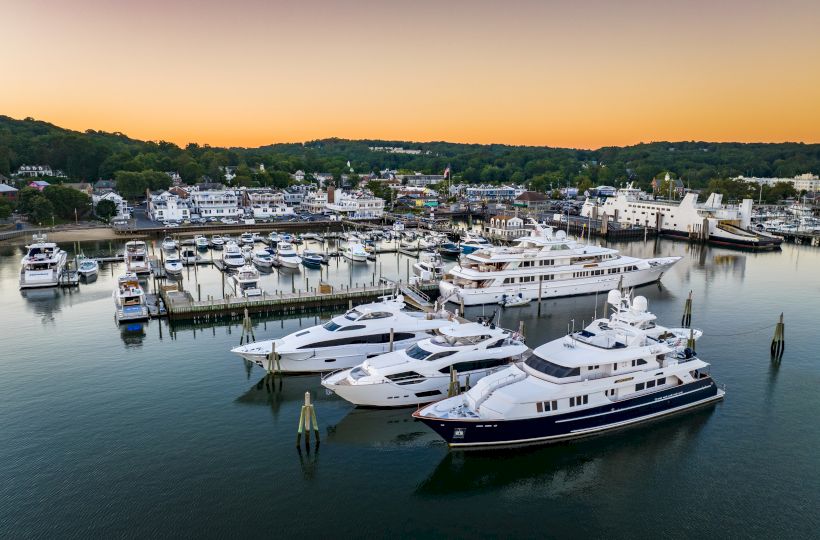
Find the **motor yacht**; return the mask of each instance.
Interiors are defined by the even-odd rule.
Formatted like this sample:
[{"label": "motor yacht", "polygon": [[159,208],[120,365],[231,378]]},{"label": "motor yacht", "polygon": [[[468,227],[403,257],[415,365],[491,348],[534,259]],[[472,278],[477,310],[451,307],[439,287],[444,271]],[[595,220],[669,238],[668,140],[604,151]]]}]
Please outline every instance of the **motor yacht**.
[{"label": "motor yacht", "polygon": [[126,273],[118,279],[117,287],[113,290],[113,297],[115,305],[115,318],[118,323],[149,320],[149,313],[144,292],[135,273]]},{"label": "motor yacht", "polygon": [[150,267],[147,254],[146,242],[139,240],[133,240],[125,243],[125,266],[128,273],[144,274],[150,272]]},{"label": "motor yacht", "polygon": [[240,239],[240,243],[244,245],[253,245],[254,243],[254,237],[253,233],[247,232],[241,234]]},{"label": "motor yacht", "polygon": [[324,258],[318,253],[310,250],[306,250],[302,252],[301,258],[303,266],[310,268],[320,268],[324,261]]},{"label": "motor yacht", "polygon": [[[380,301],[355,307],[323,324],[300,330],[279,339],[262,341],[234,348],[232,352],[267,369],[271,369],[270,356],[274,347],[280,371],[297,373],[318,372],[354,367],[368,358],[390,351],[391,332],[394,351],[401,350],[421,340],[432,336],[431,332],[444,326],[452,325],[452,314],[442,310],[435,313],[406,311],[403,296],[385,297]],[[278,369],[275,363],[272,369]]]},{"label": "motor yacht", "polygon": [[262,268],[268,269],[272,267],[273,263],[273,258],[269,252],[265,250],[257,250],[253,252],[251,262],[256,266]]},{"label": "motor yacht", "polygon": [[341,248],[341,254],[346,258],[353,262],[367,262],[368,254],[363,244],[357,241],[350,241]]},{"label": "motor yacht", "polygon": [[67,253],[59,247],[56,243],[48,242],[46,235],[35,235],[32,244],[26,246],[27,252],[21,261],[19,284],[19,289],[50,287],[58,285],[67,260]]},{"label": "motor yacht", "polygon": [[98,273],[99,269],[99,264],[97,260],[90,258],[82,256],[77,257],[77,271],[80,275],[85,277],[89,277]]},{"label": "motor yacht", "polygon": [[176,241],[171,237],[165,237],[161,243],[161,247],[164,251],[168,252],[172,252],[176,250],[178,246]]},{"label": "motor yacht", "polygon": [[221,249],[225,246],[225,241],[222,236],[218,235],[213,235],[211,239],[211,245],[213,249]]},{"label": "motor yacht", "polygon": [[439,400],[447,396],[452,369],[459,388],[475,383],[484,377],[522,359],[528,349],[520,336],[491,324],[465,323],[443,327],[437,330],[437,335],[419,342],[401,351],[390,352],[367,360],[353,368],[333,373],[322,379],[322,386],[357,406],[386,407],[413,406]]},{"label": "motor yacht", "polygon": [[492,248],[493,246],[491,242],[480,235],[472,232],[466,232],[463,236],[462,240],[460,244],[461,252],[464,254],[469,254],[479,250]]},{"label": "motor yacht", "polygon": [[201,251],[207,250],[209,246],[209,243],[207,239],[204,235],[197,235],[195,238],[195,244],[197,249]]},{"label": "motor yacht", "polygon": [[458,303],[463,302],[464,306],[497,303],[505,296],[516,296],[520,293],[523,298],[531,300],[604,292],[618,286],[633,287],[659,281],[662,277],[681,257],[665,257],[645,259],[620,255],[616,249],[580,243],[567,237],[565,233],[535,223],[531,234],[516,240],[513,246],[481,249],[464,256],[459,263],[447,271],[439,285],[442,298]]},{"label": "motor yacht", "polygon": [[414,275],[425,281],[438,280],[442,278],[444,273],[443,264],[441,257],[438,253],[426,251],[422,251],[419,257],[419,261],[412,265]]},{"label": "motor yacht", "polygon": [[245,297],[258,296],[262,294],[262,290],[259,286],[259,279],[260,275],[258,270],[252,265],[244,265],[238,269],[236,273],[231,276],[231,280],[234,286],[236,295]]},{"label": "motor yacht", "polygon": [[610,317],[593,320],[587,327],[537,347],[527,360],[486,377],[464,394],[445,399],[416,411],[413,415],[434,430],[451,446],[483,446],[553,442],[603,433],[715,402],[725,395],[709,374],[709,364],[699,358],[691,347],[703,332],[685,328],[667,328],[657,324],[655,315],[649,312],[646,299],[640,296],[633,298],[614,289],[607,296],[613,311]]},{"label": "motor yacht", "polygon": [[300,264],[302,263],[302,259],[298,255],[292,244],[284,241],[280,241],[277,246],[277,260],[282,267],[290,269],[298,269]]},{"label": "motor yacht", "polygon": [[195,248],[188,246],[182,248],[180,254],[180,258],[184,264],[195,264],[199,258],[197,254],[197,250]]},{"label": "motor yacht", "polygon": [[179,257],[170,256],[164,260],[164,268],[167,274],[172,275],[180,274],[183,270],[183,264]]},{"label": "motor yacht", "polygon": [[245,259],[239,247],[236,243],[231,241],[225,244],[223,255],[223,263],[228,268],[238,268],[244,266],[246,263]]}]

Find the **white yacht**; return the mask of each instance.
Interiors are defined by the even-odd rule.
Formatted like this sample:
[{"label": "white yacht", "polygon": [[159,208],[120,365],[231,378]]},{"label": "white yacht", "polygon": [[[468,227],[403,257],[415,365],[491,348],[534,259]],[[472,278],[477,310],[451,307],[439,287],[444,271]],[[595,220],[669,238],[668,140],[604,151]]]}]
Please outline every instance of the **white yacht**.
[{"label": "white yacht", "polygon": [[535,223],[531,235],[517,239],[514,246],[478,250],[464,256],[460,262],[446,273],[439,287],[443,298],[457,303],[463,301],[464,306],[497,303],[507,296],[519,296],[531,300],[604,292],[616,287],[622,278],[622,287],[635,287],[660,280],[664,273],[682,257],[643,259],[619,255],[617,250],[598,246],[581,244],[566,237],[565,231],[554,232]]},{"label": "white yacht", "polygon": [[438,280],[442,278],[444,274],[442,257],[437,253],[422,251],[419,257],[419,261],[412,265],[413,274],[421,279],[426,281],[433,280]]},{"label": "white yacht", "polygon": [[178,246],[176,241],[171,237],[165,237],[161,243],[161,247],[164,251],[168,252],[172,252],[176,250]]},{"label": "white yacht", "polygon": [[195,264],[199,257],[198,257],[196,249],[192,247],[187,246],[182,248],[180,254],[180,258],[184,264]]},{"label": "white yacht", "polygon": [[236,273],[231,276],[231,280],[233,284],[237,296],[249,297],[262,295],[262,291],[259,287],[259,281],[260,275],[258,270],[252,265],[244,265],[238,269]]},{"label": "white yacht", "polygon": [[252,259],[252,263],[258,267],[265,268],[271,268],[273,264],[273,258],[269,252],[265,250],[257,250],[253,252]]},{"label": "white yacht", "polygon": [[681,201],[646,200],[635,194],[633,189],[619,190],[615,197],[608,197],[602,201],[589,197],[582,206],[581,215],[595,219],[605,219],[629,226],[648,227],[666,235],[704,240],[714,244],[760,250],[778,250],[783,239],[751,229],[753,199],[744,199],[739,206],[723,205],[723,194],[712,193],[704,203],[697,203],[698,193],[687,193]]},{"label": "white yacht", "polygon": [[356,240],[351,240],[346,245],[342,246],[341,253],[343,256],[353,262],[367,262],[368,254],[363,244]]},{"label": "white yacht", "polygon": [[225,241],[222,236],[218,235],[213,235],[210,242],[212,247],[215,249],[221,249],[225,246]]},{"label": "white yacht", "polygon": [[241,252],[246,261],[250,262],[252,259],[254,251],[254,249],[253,245],[242,245],[241,248]]},{"label": "white yacht", "polygon": [[240,243],[244,245],[253,245],[255,241],[253,233],[247,232],[240,234]]},{"label": "white yacht", "polygon": [[262,341],[231,349],[238,355],[261,366],[266,370],[270,368],[270,355],[274,346],[282,372],[320,372],[353,367],[369,358],[389,351],[391,334],[393,338],[393,350],[401,350],[425,338],[430,337],[435,329],[454,324],[450,320],[452,315],[444,311],[431,314],[404,310],[405,304],[402,296],[383,298],[380,302],[361,305],[320,325],[298,331],[279,339]]},{"label": "white yacht", "polygon": [[236,243],[231,241],[225,244],[223,255],[223,263],[228,268],[238,268],[245,265],[246,261],[239,247]]},{"label": "white yacht", "polygon": [[482,446],[527,443],[543,443],[594,435],[721,400],[724,394],[709,374],[709,364],[699,359],[686,342],[699,338],[702,332],[683,328],[670,329],[656,324],[654,315],[649,312],[646,299],[639,296],[633,300],[614,289],[607,297],[613,308],[611,317],[594,320],[585,328],[539,346],[524,363],[512,366],[484,378],[464,394],[443,400],[416,411],[413,415],[433,429],[452,446]]},{"label": "white yacht", "polygon": [[207,238],[203,235],[196,235],[195,240],[195,244],[198,250],[207,250],[209,246],[209,243]]},{"label": "white yacht", "polygon": [[99,264],[96,259],[88,258],[84,256],[80,256],[76,258],[77,268],[77,273],[83,276],[89,277],[97,274],[99,270]]},{"label": "white yacht", "polygon": [[278,262],[282,267],[290,269],[298,269],[302,261],[292,244],[288,242],[280,241],[277,246],[277,258]]},{"label": "white yacht", "polygon": [[475,383],[484,377],[522,359],[527,347],[520,338],[509,331],[490,325],[475,323],[465,323],[439,328],[436,336],[421,341],[404,350],[391,352],[367,360],[354,368],[332,373],[322,380],[322,385],[353,404],[361,406],[382,407],[412,406],[439,400],[447,396],[451,369],[456,370],[459,388]]},{"label": "white yacht", "polygon": [[139,274],[150,273],[150,268],[147,252],[146,243],[141,240],[133,240],[125,243],[125,260],[126,272]]},{"label": "white yacht", "polygon": [[467,254],[473,253],[475,251],[483,249],[488,249],[493,247],[491,242],[478,234],[469,231],[464,233],[460,245],[462,253]]},{"label": "white yacht", "polygon": [[19,289],[48,287],[57,286],[67,260],[67,253],[52,242],[48,242],[45,235],[35,235],[32,244],[28,245],[26,255],[22,258],[19,282]]},{"label": "white yacht", "polygon": [[165,270],[167,274],[172,275],[180,274],[183,270],[183,263],[178,257],[170,256],[165,259],[164,266]]},{"label": "white yacht", "polygon": [[126,273],[118,279],[117,287],[113,292],[113,296],[116,310],[115,315],[117,322],[126,322],[146,320],[149,318],[149,313],[144,292],[139,283],[136,273]]}]

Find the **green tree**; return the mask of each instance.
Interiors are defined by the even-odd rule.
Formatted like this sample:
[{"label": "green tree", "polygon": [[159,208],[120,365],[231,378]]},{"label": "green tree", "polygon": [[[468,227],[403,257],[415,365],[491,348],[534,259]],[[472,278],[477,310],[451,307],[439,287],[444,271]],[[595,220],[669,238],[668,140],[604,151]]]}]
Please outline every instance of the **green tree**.
[{"label": "green tree", "polygon": [[5,197],[0,197],[0,219],[7,219],[11,215],[13,207],[11,203]]},{"label": "green tree", "polygon": [[37,189],[30,187],[25,187],[18,192],[17,203],[17,209],[21,214],[30,215],[33,210],[33,203],[35,198],[41,196],[41,193]]},{"label": "green tree", "polygon": [[375,196],[383,199],[390,202],[391,197],[390,188],[385,184],[387,183],[371,180],[365,186],[366,189],[372,192]]},{"label": "green tree", "polygon": [[118,193],[123,197],[130,199],[140,197],[145,195],[145,191],[149,188],[149,184],[140,172],[124,171],[117,171],[115,174],[116,188]]},{"label": "green tree", "polygon": [[31,200],[32,208],[30,216],[37,224],[50,224],[54,217],[54,208],[52,204],[48,199],[41,195],[38,195]]},{"label": "green tree", "polygon": [[43,196],[50,201],[57,216],[66,219],[72,219],[75,217],[85,217],[89,210],[90,201],[90,197],[85,193],[75,189],[58,185],[50,185],[44,189]]},{"label": "green tree", "polygon": [[146,184],[151,191],[161,191],[169,189],[171,185],[171,179],[169,175],[163,172],[154,170],[148,170],[140,172]]},{"label": "green tree", "polygon": [[117,209],[116,204],[112,201],[107,199],[103,199],[97,203],[95,210],[96,215],[102,220],[107,221],[111,219],[117,213]]}]

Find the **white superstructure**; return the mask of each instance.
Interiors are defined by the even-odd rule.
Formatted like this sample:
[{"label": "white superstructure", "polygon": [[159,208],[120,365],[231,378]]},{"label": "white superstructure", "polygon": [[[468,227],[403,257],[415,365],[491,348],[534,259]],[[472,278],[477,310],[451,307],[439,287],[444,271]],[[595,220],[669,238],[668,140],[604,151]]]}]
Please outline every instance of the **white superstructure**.
[{"label": "white superstructure", "polygon": [[125,244],[125,257],[126,272],[130,273],[141,274],[150,272],[146,243],[141,240],[132,240]]},{"label": "white superstructure", "polygon": [[113,297],[115,305],[115,319],[119,322],[124,322],[146,320],[149,318],[149,313],[144,292],[135,273],[126,273],[118,279],[117,287],[113,292]]},{"label": "white superstructure", "polygon": [[498,303],[506,295],[532,300],[593,293],[607,291],[617,286],[632,287],[658,281],[668,269],[678,261],[680,257],[644,259],[620,255],[615,249],[579,243],[568,238],[563,231],[554,231],[536,224],[530,236],[518,239],[515,246],[480,249],[464,256],[460,262],[446,273],[440,284],[440,294],[446,300],[467,305]]},{"label": "white superstructure", "polygon": [[473,384],[488,375],[522,359],[527,347],[520,338],[509,331],[491,325],[475,323],[464,323],[440,328],[435,336],[421,341],[404,350],[392,352],[366,360],[356,367],[331,374],[322,380],[322,385],[353,404],[361,406],[384,407],[412,406],[439,400],[446,396],[451,379],[451,370],[455,370],[459,388]]},{"label": "white superstructure", "polygon": [[[232,352],[267,369],[279,369],[283,372],[320,372],[353,367],[369,358],[389,351],[392,332],[393,350],[401,350],[424,338],[431,337],[432,330],[452,324],[450,314],[443,311],[437,313],[405,312],[403,296],[386,298],[381,301],[355,307],[323,324],[300,330],[279,339],[262,341],[234,348]],[[270,366],[270,356],[275,346],[277,364]]]},{"label": "white superstructure", "polygon": [[35,236],[33,243],[27,246],[27,254],[22,258],[19,282],[20,289],[58,286],[60,276],[66,264],[67,254],[56,243],[48,242],[45,235]]}]

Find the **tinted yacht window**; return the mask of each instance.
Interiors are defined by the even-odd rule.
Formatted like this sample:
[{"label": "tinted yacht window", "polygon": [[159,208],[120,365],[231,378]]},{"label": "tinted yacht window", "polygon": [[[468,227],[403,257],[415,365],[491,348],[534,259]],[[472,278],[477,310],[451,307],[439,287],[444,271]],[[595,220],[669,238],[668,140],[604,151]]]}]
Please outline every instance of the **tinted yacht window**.
[{"label": "tinted yacht window", "polygon": [[551,362],[535,355],[531,355],[525,362],[526,365],[547,375],[558,378],[562,378],[576,376],[580,375],[580,368],[577,367],[573,368],[562,366]]},{"label": "tinted yacht window", "polygon": [[421,348],[418,344],[414,344],[405,351],[408,356],[414,359],[423,360],[432,353]]}]

